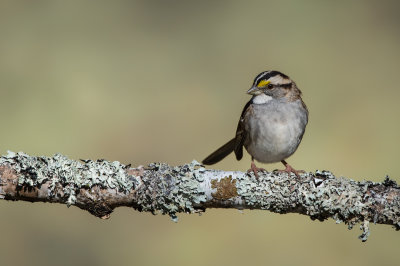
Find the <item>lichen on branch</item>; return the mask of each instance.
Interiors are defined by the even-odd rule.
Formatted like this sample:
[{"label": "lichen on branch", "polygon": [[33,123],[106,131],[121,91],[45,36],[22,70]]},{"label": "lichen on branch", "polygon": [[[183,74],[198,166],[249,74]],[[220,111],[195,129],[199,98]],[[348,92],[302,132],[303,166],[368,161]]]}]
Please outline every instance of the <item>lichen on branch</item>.
[{"label": "lichen on branch", "polygon": [[252,174],[230,171],[208,170],[195,161],[176,167],[163,163],[153,163],[146,167],[133,168],[129,165],[103,160],[84,160],[76,161],[59,154],[49,157],[36,157],[21,153],[8,152],[8,154],[0,157],[0,198],[7,200],[18,200],[50,202],[76,206],[89,212],[97,217],[108,218],[114,209],[119,206],[128,206],[140,211],[167,214],[176,222],[178,213],[194,213],[203,212],[208,208],[226,208],[267,210],[278,213],[299,213],[322,221],[332,217],[337,223],[344,222],[350,229],[359,222],[362,231],[361,240],[366,241],[369,234],[369,223],[393,225],[398,231],[400,227],[400,189],[395,182],[387,177],[382,183],[367,181],[358,182],[347,178],[337,178],[329,171],[319,171],[302,174],[300,179],[286,173],[270,172],[262,172],[258,179]]}]

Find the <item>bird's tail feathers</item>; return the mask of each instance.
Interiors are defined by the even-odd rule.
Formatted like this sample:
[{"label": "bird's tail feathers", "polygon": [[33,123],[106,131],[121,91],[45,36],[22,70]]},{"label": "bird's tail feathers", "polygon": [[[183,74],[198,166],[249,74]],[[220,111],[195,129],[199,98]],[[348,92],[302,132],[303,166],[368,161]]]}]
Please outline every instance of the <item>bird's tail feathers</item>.
[{"label": "bird's tail feathers", "polygon": [[228,142],[211,154],[206,158],[202,161],[202,164],[207,165],[211,165],[216,163],[220,161],[232,152],[235,148],[235,138],[234,138]]}]

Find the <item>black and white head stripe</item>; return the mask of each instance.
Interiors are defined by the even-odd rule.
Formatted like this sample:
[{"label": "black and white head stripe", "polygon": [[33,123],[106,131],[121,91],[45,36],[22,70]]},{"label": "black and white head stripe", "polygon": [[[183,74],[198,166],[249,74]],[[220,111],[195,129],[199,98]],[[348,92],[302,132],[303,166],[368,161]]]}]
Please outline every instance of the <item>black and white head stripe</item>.
[{"label": "black and white head stripe", "polygon": [[286,75],[278,71],[266,71],[261,73],[255,77],[253,85],[255,86],[262,80],[267,80],[271,78],[272,77],[279,75],[283,78],[285,79],[289,79],[290,78]]}]

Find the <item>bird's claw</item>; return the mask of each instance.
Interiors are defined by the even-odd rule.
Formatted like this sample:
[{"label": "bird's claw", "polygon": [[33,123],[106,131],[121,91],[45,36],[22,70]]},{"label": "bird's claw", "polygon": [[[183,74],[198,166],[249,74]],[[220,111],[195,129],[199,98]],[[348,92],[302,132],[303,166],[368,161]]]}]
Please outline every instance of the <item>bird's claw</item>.
[{"label": "bird's claw", "polygon": [[255,176],[258,179],[259,178],[258,173],[260,171],[267,171],[263,168],[260,168],[256,167],[255,163],[253,161],[251,164],[251,168],[246,172],[248,173],[253,172]]},{"label": "bird's claw", "polygon": [[286,168],[283,170],[274,170],[277,172],[281,173],[285,172],[286,173],[290,176],[291,173],[294,173],[298,179],[301,179],[300,174],[301,173],[305,173],[305,171],[303,170],[296,170],[293,168],[288,164],[285,165]]}]

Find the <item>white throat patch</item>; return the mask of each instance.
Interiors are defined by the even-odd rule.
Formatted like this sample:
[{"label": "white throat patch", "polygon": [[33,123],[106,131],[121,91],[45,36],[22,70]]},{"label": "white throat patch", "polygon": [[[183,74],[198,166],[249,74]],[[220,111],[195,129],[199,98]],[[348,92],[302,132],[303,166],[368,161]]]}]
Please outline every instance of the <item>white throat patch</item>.
[{"label": "white throat patch", "polygon": [[263,93],[259,95],[258,95],[253,98],[252,103],[257,104],[263,104],[268,102],[273,99],[272,98],[272,97],[267,95]]}]

